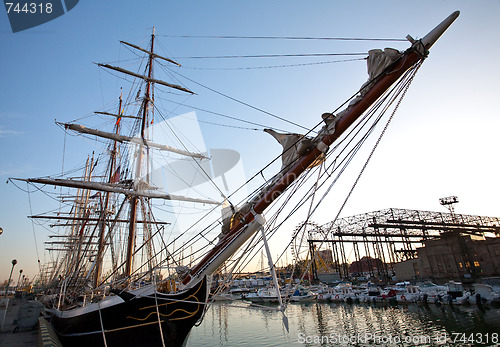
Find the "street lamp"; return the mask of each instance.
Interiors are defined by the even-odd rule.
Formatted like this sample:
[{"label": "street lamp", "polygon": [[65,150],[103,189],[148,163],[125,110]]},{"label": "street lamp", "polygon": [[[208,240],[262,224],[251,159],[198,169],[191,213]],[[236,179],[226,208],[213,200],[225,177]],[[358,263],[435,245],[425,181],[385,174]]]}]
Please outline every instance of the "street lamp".
[{"label": "street lamp", "polygon": [[0,226],[0,236],[3,232],[3,230]]},{"label": "street lamp", "polygon": [[5,291],[5,297],[7,297],[8,290],[12,274],[14,266],[17,264],[17,260],[15,259],[13,259],[12,262],[12,266],[8,282],[7,281],[7,285]]},{"label": "street lamp", "polygon": [[16,291],[19,289],[20,279],[23,272],[23,269],[20,269],[19,273],[18,282],[16,287]]}]

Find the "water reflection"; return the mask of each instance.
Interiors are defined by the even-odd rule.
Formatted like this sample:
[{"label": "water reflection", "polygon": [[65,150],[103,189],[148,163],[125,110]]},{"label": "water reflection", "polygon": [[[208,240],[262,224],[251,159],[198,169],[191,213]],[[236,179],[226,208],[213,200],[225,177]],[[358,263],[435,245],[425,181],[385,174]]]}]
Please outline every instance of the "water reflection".
[{"label": "water reflection", "polygon": [[[391,346],[442,346],[446,345],[461,346],[471,346],[480,345],[489,346],[500,345],[498,334],[500,330],[500,308],[479,308],[475,306],[430,306],[410,305],[400,306],[382,305],[309,303],[311,304],[290,304],[287,310],[290,329],[288,334],[283,326],[281,313],[275,305],[268,308],[255,307],[239,302],[235,303],[218,303],[211,305],[202,323],[193,330],[187,344],[192,347],[197,346],[326,346],[343,345],[372,346],[380,345]],[[478,337],[483,338],[483,344],[478,343]],[[463,338],[470,338],[472,333],[473,340],[467,341]]]}]

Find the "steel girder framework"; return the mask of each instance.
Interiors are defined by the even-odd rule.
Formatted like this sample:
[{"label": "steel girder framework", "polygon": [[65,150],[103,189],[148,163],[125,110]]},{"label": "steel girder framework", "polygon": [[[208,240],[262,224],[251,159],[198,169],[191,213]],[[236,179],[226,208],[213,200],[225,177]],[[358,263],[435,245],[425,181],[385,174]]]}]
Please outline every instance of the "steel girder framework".
[{"label": "steel girder framework", "polygon": [[[500,218],[482,216],[391,208],[383,210],[348,217],[308,229],[308,243],[313,244],[326,244],[331,247],[335,268],[343,277],[347,277],[348,272],[347,263],[353,260],[351,256],[354,252],[354,261],[359,262],[363,256],[381,259],[384,265],[370,270],[371,274],[386,277],[390,277],[391,264],[416,257],[416,247],[422,246],[425,239],[438,238],[444,232],[454,232],[482,237],[489,234],[500,236]],[[346,248],[351,251],[346,254]]]}]

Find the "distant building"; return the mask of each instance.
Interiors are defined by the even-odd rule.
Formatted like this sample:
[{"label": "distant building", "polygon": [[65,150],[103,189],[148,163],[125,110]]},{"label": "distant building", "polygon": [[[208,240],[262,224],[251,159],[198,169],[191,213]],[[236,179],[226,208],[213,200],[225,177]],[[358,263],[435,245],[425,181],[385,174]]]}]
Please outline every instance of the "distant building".
[{"label": "distant building", "polygon": [[405,261],[397,263],[391,264],[394,271],[394,275],[395,275],[398,281],[409,281],[419,279],[420,273],[418,259],[410,259]]},{"label": "distant building", "polygon": [[452,279],[459,280],[484,276],[496,276],[500,275],[500,238],[485,238],[477,239],[468,235],[461,235],[455,232],[450,232],[441,234],[441,238],[437,239],[424,241],[424,247],[417,248],[419,277],[440,280],[448,280]]},{"label": "distant building", "polygon": [[355,261],[350,264],[349,269],[349,274],[354,275],[372,276],[378,274],[383,269],[385,264],[378,258],[374,258],[367,256],[363,256],[359,261]]}]

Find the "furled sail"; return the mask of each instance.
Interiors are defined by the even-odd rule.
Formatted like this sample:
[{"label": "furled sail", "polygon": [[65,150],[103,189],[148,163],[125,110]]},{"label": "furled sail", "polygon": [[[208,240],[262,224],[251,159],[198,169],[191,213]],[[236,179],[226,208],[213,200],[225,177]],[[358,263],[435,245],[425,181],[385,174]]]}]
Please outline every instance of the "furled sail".
[{"label": "furled sail", "polygon": [[302,148],[301,141],[306,138],[302,135],[298,134],[289,134],[279,133],[271,129],[265,129],[264,131],[272,136],[281,144],[283,148],[282,157],[282,170],[292,163],[298,158],[299,154],[299,148]]},{"label": "furled sail", "polygon": [[[77,221],[85,221],[92,222],[103,221],[102,218],[79,217],[69,216],[71,217],[56,215],[31,215],[27,218],[34,219],[60,220]],[[154,221],[146,220],[148,221],[139,220],[135,222],[141,224],[148,223],[162,225],[167,225],[172,224],[168,222]],[[104,220],[115,223],[129,223],[129,219],[118,219],[108,219]],[[59,237],[68,237],[65,235],[49,235],[49,238],[58,236]],[[67,226],[68,224],[64,224]]]},{"label": "furled sail", "polygon": [[33,183],[47,184],[49,185],[69,187],[117,193],[120,193],[128,196],[139,197],[157,198],[161,199],[182,201],[199,203],[214,204],[218,205],[220,203],[213,200],[201,199],[168,194],[161,192],[148,190],[144,191],[139,191],[126,188],[122,186],[108,183],[93,182],[85,181],[80,181],[64,179],[36,178],[27,179],[13,178],[17,180]]},{"label": "furled sail", "polygon": [[378,76],[391,64],[401,57],[402,54],[397,50],[392,48],[385,48],[385,50],[377,49],[370,50],[367,62],[368,73],[369,77],[369,81],[373,80]]},{"label": "furled sail", "polygon": [[128,74],[135,77],[140,78],[147,82],[150,82],[166,86],[175,89],[186,92],[191,94],[195,94],[193,92],[186,88],[160,80],[149,77],[132,72],[125,69],[107,64],[102,64],[98,63],[97,65],[103,67],[123,73]]},{"label": "furled sail", "polygon": [[322,117],[328,126],[329,130],[335,129],[334,128],[336,120],[338,119],[348,111],[350,107],[358,103],[368,92],[374,84],[379,76],[384,72],[386,68],[398,60],[402,55],[402,53],[395,49],[391,48],[385,48],[384,50],[378,49],[370,50],[368,55],[367,62],[368,81],[362,85],[359,92],[349,104],[347,108],[337,114],[336,116],[330,113],[323,114]]},{"label": "furled sail", "polygon": [[145,143],[147,146],[156,148],[160,150],[167,151],[182,155],[200,159],[209,159],[202,154],[198,153],[193,153],[188,151],[182,150],[166,145],[159,144],[146,140],[144,140],[138,137],[132,137],[118,134],[114,133],[105,132],[100,130],[95,129],[86,127],[78,124],[68,123],[56,123],[64,126],[65,128],[82,133],[93,135],[114,140],[120,142],[128,142],[140,144]]},{"label": "furled sail", "polygon": [[[312,139],[303,135],[297,134],[293,134],[279,133],[271,129],[265,129],[264,131],[268,133],[272,136],[282,145],[283,149],[281,157],[282,157],[282,166],[280,171],[282,171],[294,163],[298,158],[306,153],[312,148]],[[318,165],[324,160],[324,157],[320,157],[318,161],[312,164],[311,167]]]}]

